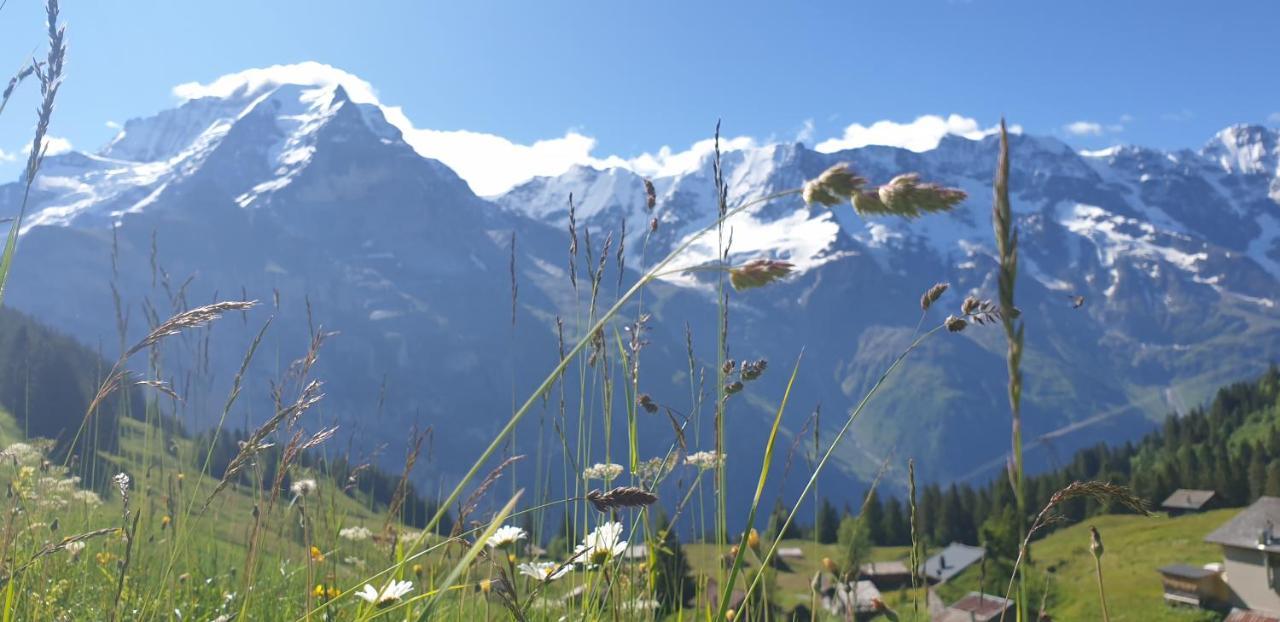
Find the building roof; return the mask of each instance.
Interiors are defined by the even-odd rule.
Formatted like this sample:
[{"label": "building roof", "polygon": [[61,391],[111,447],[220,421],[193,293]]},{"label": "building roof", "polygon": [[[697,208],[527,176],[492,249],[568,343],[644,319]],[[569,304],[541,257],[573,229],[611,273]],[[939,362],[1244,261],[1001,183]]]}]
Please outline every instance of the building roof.
[{"label": "building roof", "polygon": [[906,562],[900,561],[882,561],[878,562],[865,563],[860,566],[860,573],[865,576],[910,575],[910,571]]},{"label": "building roof", "polygon": [[1204,538],[1206,542],[1239,548],[1280,552],[1280,522],[1280,498],[1263,496]]},{"label": "building roof", "polygon": [[923,576],[930,580],[944,582],[980,560],[984,557],[986,551],[982,548],[953,542],[937,554],[926,560],[923,569]]},{"label": "building roof", "polygon": [[997,596],[989,595],[978,592],[972,592],[945,609],[939,616],[934,618],[934,622],[984,622],[998,618],[1002,612],[1012,607],[1014,601]]},{"label": "building roof", "polygon": [[1166,509],[1187,510],[1196,510],[1201,509],[1216,496],[1216,492],[1212,490],[1178,489],[1162,502],[1161,506]]},{"label": "building roof", "polygon": [[1218,574],[1217,571],[1195,566],[1184,564],[1175,564],[1162,567],[1157,570],[1162,574],[1181,578],[1197,580]]},{"label": "building roof", "polygon": [[[872,581],[858,580],[851,585],[846,583],[837,583],[823,589],[823,600],[824,606],[829,612],[839,615],[852,611],[857,612],[868,612],[875,611],[878,607],[877,602],[882,601],[882,594]],[[850,592],[849,587],[854,588]]]},{"label": "building roof", "polygon": [[1280,617],[1273,615],[1251,610],[1233,609],[1222,622],[1280,622]]}]

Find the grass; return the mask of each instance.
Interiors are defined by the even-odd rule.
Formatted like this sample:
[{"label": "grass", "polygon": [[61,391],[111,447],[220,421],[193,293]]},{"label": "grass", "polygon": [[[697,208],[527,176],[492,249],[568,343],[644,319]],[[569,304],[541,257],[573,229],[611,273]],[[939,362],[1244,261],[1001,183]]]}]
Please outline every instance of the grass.
[{"label": "grass", "polygon": [[[1108,547],[1102,559],[1111,620],[1187,622],[1193,620],[1220,620],[1221,614],[1164,606],[1160,578],[1154,569],[1173,563],[1203,564],[1222,561],[1221,547],[1203,542],[1205,536],[1235,515],[1240,509],[1223,509],[1173,518],[1158,516],[1149,518],[1133,515],[1104,515],[1061,529],[1034,543],[1034,563],[1030,568],[1028,584],[1037,588],[1043,585],[1047,571],[1052,575],[1048,609],[1056,620],[1100,620],[1101,614],[1094,575],[1094,560],[1089,551],[1089,526],[1094,525],[1101,533]],[[979,587],[977,568],[969,568],[937,591],[950,602]],[[1038,607],[1039,588],[1034,593],[1032,612]]]},{"label": "grass", "polygon": [[[621,249],[626,238],[577,231],[570,198],[570,286],[575,304],[561,337],[559,362],[523,401],[514,400],[510,416],[457,482],[445,483],[434,514],[421,531],[407,528],[396,509],[416,456],[410,450],[398,490],[385,507],[347,488],[350,483],[327,470],[334,465],[325,445],[333,432],[312,428],[306,412],[323,399],[323,384],[311,375],[326,335],[308,317],[310,342],[306,355],[270,379],[275,413],[246,435],[217,478],[208,467],[214,451],[166,428],[180,413],[175,388],[160,380],[176,366],[168,357],[192,354],[168,343],[177,334],[210,337],[207,327],[224,312],[247,309],[253,301],[226,301],[192,309],[168,291],[152,293],[173,306],[169,320],[147,299],[149,335],[126,350],[126,322],[119,316],[121,352],[84,413],[56,413],[79,424],[63,460],[37,442],[25,446],[13,418],[0,414],[0,437],[8,451],[0,463],[0,480],[8,486],[9,511],[0,517],[0,622],[30,619],[366,620],[499,619],[529,620],[727,619],[764,621],[810,600],[810,582],[825,558],[842,558],[834,545],[776,540],[734,546],[751,532],[774,463],[775,447],[796,369],[783,396],[753,396],[751,382],[765,371],[765,362],[734,362],[729,356],[730,300],[736,290],[764,287],[790,273],[792,264],[770,257],[731,256],[732,218],[757,206],[802,197],[805,206],[849,209],[861,217],[916,218],[949,211],[966,196],[905,173],[876,188],[841,163],[799,187],[755,197],[728,197],[716,128],[714,222],[652,263],[624,290]],[[993,220],[1000,254],[999,305],[970,295],[956,317],[934,318],[924,302],[917,329],[851,411],[828,427],[836,432],[813,446],[815,465],[797,498],[774,500],[788,512],[778,532],[784,534],[857,419],[904,359],[926,340],[996,322],[1003,324],[1008,345],[1014,488],[1023,522],[1020,412],[1022,331],[1013,302],[1017,240],[1007,195],[1008,140],[1003,135]],[[646,401],[640,371],[646,321],[642,293],[660,278],[690,270],[714,272],[718,304],[715,367],[707,370],[690,351],[688,370],[657,370],[653,375],[688,373],[691,403],[670,407]],[[562,498],[493,486],[516,453],[515,431],[526,415],[559,393],[560,466],[548,462],[540,434],[536,464],[564,482]],[[1062,601],[1060,620],[1097,617],[1087,546],[1077,525],[1036,543],[1035,562],[1024,567],[1024,577],[1056,567],[1051,596]],[[1142,578],[1151,560],[1123,552],[1157,544],[1153,529],[1108,516],[1097,521],[1112,547],[1106,559],[1115,620],[1150,607]],[[619,485],[657,489],[676,467],[694,474],[683,500],[663,506],[699,544],[688,545],[688,561],[699,592],[688,610],[680,561],[669,547],[650,546],[643,563],[624,560],[625,542],[669,542],[656,520],[653,495],[598,491]],[[43,98],[26,173],[27,191],[38,173],[67,47],[56,0],[48,0],[47,60],[34,68]],[[760,464],[725,463],[725,419],[745,401],[764,403],[780,399]],[[641,474],[637,422],[637,408],[667,411],[678,438],[656,460],[655,473]],[[79,442],[100,421],[98,405],[143,399],[145,419],[118,418],[119,446],[110,451]],[[546,540],[550,508],[565,509],[567,528],[555,554],[530,552],[523,539]],[[26,204],[24,197],[0,255],[0,301],[12,266]],[[726,481],[758,473],[750,508],[729,507]],[[683,251],[714,233],[718,261],[682,266]],[[909,603],[925,600],[918,590],[884,595],[903,620],[924,619]],[[784,545],[805,551],[786,571],[766,572],[759,568]],[[218,430],[237,407],[241,380],[258,345],[251,343],[221,415]],[[682,424],[695,432],[710,425],[712,447],[685,447]],[[604,277],[612,249],[617,247],[618,283],[610,299]],[[901,560],[912,553],[902,547],[874,549],[873,560]],[[1186,549],[1160,548],[1180,561],[1195,561],[1191,534]],[[450,512],[458,512],[458,525],[448,534],[435,533]],[[513,233],[511,306],[519,308]],[[1020,583],[1020,606],[1029,606],[1030,582]],[[575,383],[577,405],[565,404],[566,385]],[[611,455],[615,440],[626,441],[627,457]],[[618,405],[626,412],[626,426],[614,421]],[[706,466],[688,458],[711,451]],[[744,603],[730,605],[736,591],[745,592]],[[515,528],[529,518],[534,534]],[[549,564],[541,570],[520,566],[535,561]],[[559,582],[541,578],[570,570]],[[1188,532],[1206,526],[1188,519]],[[118,267],[112,254],[112,292]],[[708,389],[694,379],[713,379]]]}]

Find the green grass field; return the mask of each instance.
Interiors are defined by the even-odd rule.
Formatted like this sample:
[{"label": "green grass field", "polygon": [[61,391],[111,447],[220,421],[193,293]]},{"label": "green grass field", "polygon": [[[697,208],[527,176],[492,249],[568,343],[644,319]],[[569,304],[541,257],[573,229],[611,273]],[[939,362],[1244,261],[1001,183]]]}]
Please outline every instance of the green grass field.
[{"label": "green grass field", "polygon": [[[1047,610],[1057,620],[1101,620],[1093,559],[1089,551],[1088,525],[1095,525],[1103,535],[1107,548],[1102,562],[1111,620],[1184,622],[1221,619],[1221,614],[1165,606],[1156,568],[1173,563],[1203,564],[1222,560],[1219,547],[1202,542],[1205,536],[1236,513],[1238,509],[1225,509],[1175,518],[1122,515],[1100,516],[1083,523],[1066,527],[1033,544],[1032,580],[1041,586],[1047,575],[1051,576]],[[809,581],[820,568],[822,557],[839,558],[838,545],[820,545],[806,540],[787,540],[784,546],[801,548],[805,553],[804,559],[787,561],[792,571],[777,573],[778,601],[787,607],[808,602]],[[947,604],[980,587],[980,569],[975,565],[948,583],[933,588],[936,594]],[[693,544],[686,546],[694,574],[713,575],[716,563],[715,548],[709,545]],[[985,588],[988,593],[1003,594],[1008,578],[1008,563],[993,562],[989,568]],[[912,595],[907,590],[885,594],[886,602],[898,609],[903,619],[915,619],[909,612]],[[908,554],[906,547],[877,547],[872,558],[879,560],[905,560]],[[1038,608],[1041,588],[1035,588],[1033,603]]]}]

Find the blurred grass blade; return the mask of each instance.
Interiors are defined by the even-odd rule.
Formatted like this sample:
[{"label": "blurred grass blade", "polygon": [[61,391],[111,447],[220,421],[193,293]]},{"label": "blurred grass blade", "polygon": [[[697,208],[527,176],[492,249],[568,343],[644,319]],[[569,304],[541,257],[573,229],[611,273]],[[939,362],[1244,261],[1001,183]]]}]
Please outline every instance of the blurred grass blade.
[{"label": "blurred grass blade", "polygon": [[[781,420],[790,396],[803,355],[803,351],[797,359],[776,413],[766,445],[756,489],[742,536],[739,541],[742,545],[738,547],[729,576],[723,587],[718,612],[714,619],[721,620],[725,618],[737,576],[741,570],[746,547],[747,535],[753,526],[770,468]],[[749,592],[745,595],[749,598]]]},{"label": "blurred grass blade", "polygon": [[436,593],[428,601],[417,619],[420,622],[426,622],[432,619],[431,615],[441,595],[448,591],[485,546],[486,541],[491,537],[504,522],[511,513],[522,495],[523,491],[518,491],[494,517],[489,526],[475,541],[463,557],[442,582],[435,587]]}]

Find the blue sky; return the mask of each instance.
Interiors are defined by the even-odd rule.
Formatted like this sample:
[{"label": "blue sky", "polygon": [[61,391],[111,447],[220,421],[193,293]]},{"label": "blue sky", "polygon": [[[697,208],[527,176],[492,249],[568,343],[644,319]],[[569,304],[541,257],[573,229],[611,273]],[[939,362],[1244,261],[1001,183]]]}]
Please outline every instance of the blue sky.
[{"label": "blue sky", "polygon": [[[1030,133],[1058,136],[1081,149],[1128,142],[1165,148],[1195,147],[1232,122],[1280,124],[1280,2],[997,2],[988,0],[913,2],[351,2],[349,0],[220,0],[216,2],[62,0],[69,29],[68,75],[51,134],[95,151],[117,132],[107,124],[147,115],[177,103],[172,87],[250,68],[315,60],[350,72],[371,84],[383,104],[399,106],[418,128],[464,130],[503,137],[509,149],[573,135],[587,142],[577,148],[596,158],[632,158],[668,146],[677,153],[709,135],[718,117],[728,134],[758,141],[806,139],[809,145],[846,136],[846,128],[887,120],[908,126],[881,126],[890,141],[923,115],[960,115],[980,130],[994,124],[1002,113]],[[0,13],[0,51],[15,69],[33,51],[43,52],[41,2],[10,0]],[[18,153],[33,122],[34,84],[25,88],[0,118],[0,147],[6,154]],[[0,162],[0,178],[17,175],[17,162]],[[876,133],[855,128],[849,140],[877,140]]]}]

